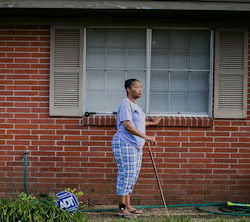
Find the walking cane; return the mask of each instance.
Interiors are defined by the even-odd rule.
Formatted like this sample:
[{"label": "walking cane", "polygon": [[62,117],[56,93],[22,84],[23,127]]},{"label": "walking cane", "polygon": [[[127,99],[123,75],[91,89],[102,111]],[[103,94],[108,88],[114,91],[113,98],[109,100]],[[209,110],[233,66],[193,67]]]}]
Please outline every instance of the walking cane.
[{"label": "walking cane", "polygon": [[161,186],[158,175],[156,168],[156,167],[152,154],[150,146],[150,142],[148,142],[148,148],[150,155],[154,170],[155,174],[157,180],[161,195],[162,200],[165,208],[166,214],[169,218],[169,213],[167,208],[164,196]]}]

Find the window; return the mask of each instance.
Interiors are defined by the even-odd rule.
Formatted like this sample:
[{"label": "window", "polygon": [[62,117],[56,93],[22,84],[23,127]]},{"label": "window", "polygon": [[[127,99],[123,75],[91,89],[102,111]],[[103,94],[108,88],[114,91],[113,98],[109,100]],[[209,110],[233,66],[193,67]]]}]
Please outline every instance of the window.
[{"label": "window", "polygon": [[123,86],[124,81],[129,78],[136,78],[140,80],[144,90],[144,94],[143,98],[138,100],[139,105],[149,114],[179,114],[208,115],[210,112],[209,88],[211,74],[210,63],[210,39],[211,32],[208,30],[162,30],[155,29],[151,30],[139,29],[96,29],[87,29],[86,36],[86,73],[85,96],[85,110],[89,112],[103,112],[103,113],[116,111],[119,103],[126,95]]},{"label": "window", "polygon": [[[123,84],[127,78],[136,78],[140,80],[144,89],[144,97],[137,102],[147,114],[156,115],[199,116],[212,116],[212,107],[214,107],[214,116],[218,118],[245,118],[247,114],[247,80],[248,68],[247,64],[248,46],[248,34],[247,29],[216,29],[213,37],[213,31],[206,29],[178,29],[108,28],[93,28],[52,26],[51,35],[50,115],[57,116],[82,116],[86,111],[91,112],[109,113],[116,111],[120,100],[126,96]],[[212,74],[214,70],[214,87],[212,83]],[[212,103],[212,88],[213,92],[214,103]],[[213,38],[215,38],[215,44],[213,47]],[[215,55],[213,59],[213,50]]]}]

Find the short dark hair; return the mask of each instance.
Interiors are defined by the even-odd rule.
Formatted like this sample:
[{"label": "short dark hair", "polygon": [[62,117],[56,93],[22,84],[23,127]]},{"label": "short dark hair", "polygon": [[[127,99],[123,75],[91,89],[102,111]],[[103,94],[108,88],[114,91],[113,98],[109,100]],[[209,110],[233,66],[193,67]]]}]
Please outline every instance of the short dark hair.
[{"label": "short dark hair", "polygon": [[140,80],[134,79],[129,79],[125,81],[124,86],[127,94],[128,96],[128,93],[126,89],[129,88],[131,88],[131,85],[133,85],[133,82],[138,81]]}]

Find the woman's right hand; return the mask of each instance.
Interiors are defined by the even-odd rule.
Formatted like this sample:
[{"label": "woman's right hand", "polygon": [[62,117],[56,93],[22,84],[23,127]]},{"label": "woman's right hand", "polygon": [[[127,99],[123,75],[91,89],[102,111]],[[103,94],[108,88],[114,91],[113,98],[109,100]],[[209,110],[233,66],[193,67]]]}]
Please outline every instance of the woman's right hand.
[{"label": "woman's right hand", "polygon": [[154,144],[155,146],[156,144],[156,137],[154,137],[146,136],[145,139],[147,142],[150,142]]}]

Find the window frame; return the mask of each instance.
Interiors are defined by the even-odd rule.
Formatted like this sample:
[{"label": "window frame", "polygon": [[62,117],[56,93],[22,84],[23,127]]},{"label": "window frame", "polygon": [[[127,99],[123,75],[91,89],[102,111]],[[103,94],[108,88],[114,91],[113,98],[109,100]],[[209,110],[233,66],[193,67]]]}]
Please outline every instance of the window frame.
[{"label": "window frame", "polygon": [[[85,100],[86,92],[86,85],[87,69],[86,65],[87,51],[87,29],[117,29],[121,28],[126,29],[144,29],[146,36],[146,56],[145,54],[146,60],[146,66],[145,64],[146,72],[145,70],[146,77],[145,81],[146,81],[145,99],[146,103],[146,108],[145,113],[149,116],[163,116],[186,117],[212,117],[213,97],[213,75],[214,53],[214,29],[206,27],[150,27],[150,28],[138,26],[137,27],[133,26],[134,27],[128,26],[84,26],[83,29],[83,59],[83,87],[82,91],[83,95],[83,113],[87,112],[86,107],[86,98]],[[151,52],[152,34],[154,29],[175,30],[189,30],[187,31],[196,30],[206,30],[210,31],[210,39],[209,70],[205,70],[209,72],[208,93],[208,112],[203,114],[193,113],[178,114],[172,113],[174,114],[168,113],[149,113],[150,99],[150,88],[151,66]],[[109,115],[113,113],[107,112],[101,113],[97,111],[98,114]],[[184,69],[181,71],[193,71],[190,69]]]}]

